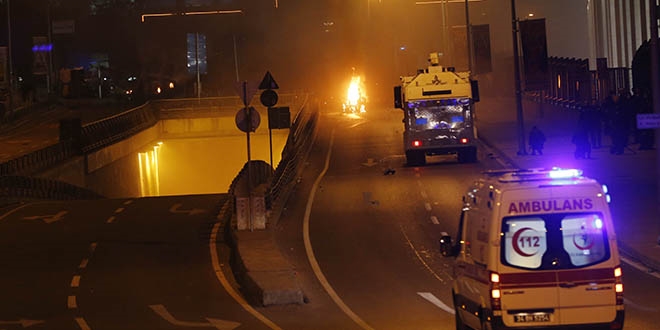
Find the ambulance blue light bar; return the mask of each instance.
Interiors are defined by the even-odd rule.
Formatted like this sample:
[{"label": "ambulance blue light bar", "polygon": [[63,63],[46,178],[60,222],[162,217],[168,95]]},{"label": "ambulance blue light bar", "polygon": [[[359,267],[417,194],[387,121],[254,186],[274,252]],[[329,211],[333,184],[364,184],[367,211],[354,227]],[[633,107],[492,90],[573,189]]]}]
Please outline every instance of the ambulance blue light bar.
[{"label": "ambulance blue light bar", "polygon": [[553,168],[552,170],[548,172],[548,176],[552,179],[564,179],[577,178],[581,176],[582,176],[583,171],[576,169],[567,169]]},{"label": "ambulance blue light bar", "polygon": [[533,169],[520,169],[511,171],[509,170],[502,170],[488,171],[487,174],[491,175],[500,176],[499,180],[502,182],[516,182],[527,181],[550,180],[555,180],[563,182],[566,180],[577,179],[582,177],[583,172],[578,169],[564,169],[556,167],[550,169],[535,168]]}]

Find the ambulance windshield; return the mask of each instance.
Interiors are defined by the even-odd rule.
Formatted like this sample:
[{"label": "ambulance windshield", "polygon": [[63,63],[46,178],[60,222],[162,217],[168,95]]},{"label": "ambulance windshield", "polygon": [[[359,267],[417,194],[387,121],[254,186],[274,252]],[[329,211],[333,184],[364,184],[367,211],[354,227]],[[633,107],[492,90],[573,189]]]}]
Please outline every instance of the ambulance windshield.
[{"label": "ambulance windshield", "polygon": [[564,213],[562,214],[548,214],[508,217],[503,220],[501,259],[504,264],[518,268],[541,270],[568,269],[586,267],[609,259],[610,252],[607,242],[607,233],[603,225],[602,215],[598,213]]}]

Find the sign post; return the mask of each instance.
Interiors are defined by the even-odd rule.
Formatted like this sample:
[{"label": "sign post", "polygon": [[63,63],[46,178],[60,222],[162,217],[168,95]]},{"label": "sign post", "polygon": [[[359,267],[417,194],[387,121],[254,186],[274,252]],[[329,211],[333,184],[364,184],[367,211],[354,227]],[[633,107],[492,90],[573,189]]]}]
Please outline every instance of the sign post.
[{"label": "sign post", "polygon": [[[257,88],[253,88],[245,81],[240,83],[240,87],[236,86],[239,91],[239,95],[243,102],[244,106],[236,115],[236,123],[238,128],[246,133],[247,145],[247,188],[248,198],[251,198],[252,191],[251,172],[251,157],[250,132],[255,131],[261,121],[258,113],[254,108],[249,106],[250,102]],[[250,232],[254,229],[250,203],[248,200],[247,213],[247,217],[249,221]]]},{"label": "sign post", "polygon": [[278,98],[278,94],[272,89],[277,89],[279,88],[277,84],[269,71],[267,71],[259,86],[259,89],[264,89],[260,97],[260,100],[263,105],[268,108],[269,128],[269,136],[270,158],[270,162],[272,169],[276,168],[273,162],[272,130],[271,121],[271,110],[273,106],[277,104]]}]

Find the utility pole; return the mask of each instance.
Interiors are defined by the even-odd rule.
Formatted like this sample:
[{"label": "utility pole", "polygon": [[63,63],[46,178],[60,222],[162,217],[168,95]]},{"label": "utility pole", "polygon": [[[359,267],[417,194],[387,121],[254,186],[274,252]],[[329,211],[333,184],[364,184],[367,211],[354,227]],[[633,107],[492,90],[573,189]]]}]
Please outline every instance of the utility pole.
[{"label": "utility pole", "polygon": [[[658,56],[659,55],[658,44],[658,9],[656,0],[650,0],[650,34],[651,42],[650,40],[651,52],[651,80],[652,96],[653,112],[656,114],[660,114],[660,68]],[[655,147],[657,154],[659,160],[660,158],[660,133],[657,128],[654,129],[655,141]],[[657,187],[658,202],[657,204],[660,212],[660,181],[657,182],[658,188]],[[660,166],[657,167],[657,180],[660,180]],[[658,245],[660,245],[660,235],[657,240]]]},{"label": "utility pole", "polygon": [[511,0],[512,35],[513,43],[513,52],[515,83],[515,91],[518,131],[518,156],[527,155],[525,144],[525,136],[523,112],[522,99],[519,56],[518,41],[518,25],[515,6],[515,0]]},{"label": "utility pole", "polygon": [[469,12],[469,0],[465,0],[465,5],[466,27],[467,40],[468,62],[468,70],[470,75],[470,79],[472,77],[473,65],[473,56],[472,33]]},{"label": "utility pole", "polygon": [[6,0],[7,2],[7,32],[8,44],[7,51],[9,71],[8,82],[8,107],[7,111],[12,111],[13,107],[13,91],[14,87],[13,80],[13,72],[12,49],[12,42],[11,27],[10,0]]}]

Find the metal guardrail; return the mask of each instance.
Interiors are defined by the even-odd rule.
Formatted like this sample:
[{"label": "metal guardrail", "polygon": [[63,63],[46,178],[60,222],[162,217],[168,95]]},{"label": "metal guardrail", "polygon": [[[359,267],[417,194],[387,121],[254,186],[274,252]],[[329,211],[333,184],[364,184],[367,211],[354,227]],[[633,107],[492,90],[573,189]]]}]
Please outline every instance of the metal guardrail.
[{"label": "metal guardrail", "polygon": [[36,151],[8,161],[0,164],[0,177],[8,175],[23,174],[31,174],[37,171],[54,165],[80,153],[74,147],[74,146],[72,141],[63,141]]},{"label": "metal guardrail", "polygon": [[266,208],[271,211],[271,219],[277,220],[281,211],[281,205],[284,205],[289,195],[292,188],[292,184],[301,173],[303,161],[314,143],[318,117],[318,104],[314,103],[306,103],[298,114],[294,120],[286,143],[282,153],[282,158],[274,174],[269,187],[265,195]]}]

